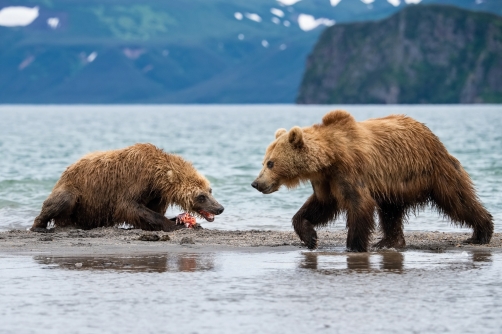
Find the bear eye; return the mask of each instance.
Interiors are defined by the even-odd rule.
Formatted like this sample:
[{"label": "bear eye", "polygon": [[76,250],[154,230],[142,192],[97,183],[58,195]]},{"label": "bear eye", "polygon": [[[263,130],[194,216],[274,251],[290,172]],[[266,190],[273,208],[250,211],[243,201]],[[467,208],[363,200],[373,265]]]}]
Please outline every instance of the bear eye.
[{"label": "bear eye", "polygon": [[267,163],[267,167],[270,169],[272,169],[274,165],[274,162],[272,161],[268,161]]},{"label": "bear eye", "polygon": [[204,202],[206,200],[206,196],[204,195],[201,195],[197,196],[197,201],[200,202]]}]

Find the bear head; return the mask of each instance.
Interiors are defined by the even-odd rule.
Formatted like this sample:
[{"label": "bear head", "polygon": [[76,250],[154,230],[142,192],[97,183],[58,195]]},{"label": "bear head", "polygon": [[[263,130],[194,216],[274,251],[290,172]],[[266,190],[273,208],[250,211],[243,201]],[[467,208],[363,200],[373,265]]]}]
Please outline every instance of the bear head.
[{"label": "bear head", "polygon": [[175,204],[185,211],[203,218],[210,222],[214,221],[214,216],[220,214],[224,211],[224,207],[213,197],[209,181],[199,173],[190,165],[191,168],[184,169],[183,172],[177,173],[170,171],[167,174],[169,181],[169,196]]},{"label": "bear head", "polygon": [[262,165],[264,165],[259,175],[251,185],[264,194],[269,194],[276,191],[283,185],[289,188],[293,188],[301,182],[308,181],[311,174],[318,170],[317,162],[315,164],[315,153],[316,149],[311,144],[315,139],[306,130],[295,125],[289,132],[284,129],[278,129],[275,134],[276,139],[268,146]]}]

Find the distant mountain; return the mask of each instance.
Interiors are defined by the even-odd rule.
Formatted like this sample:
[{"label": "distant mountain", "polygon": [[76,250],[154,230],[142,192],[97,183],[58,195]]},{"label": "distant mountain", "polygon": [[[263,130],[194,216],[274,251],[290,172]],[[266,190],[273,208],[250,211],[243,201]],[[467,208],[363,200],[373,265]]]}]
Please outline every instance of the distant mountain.
[{"label": "distant mountain", "polygon": [[[155,1],[151,0],[0,0],[0,103],[292,103],[296,98],[307,58],[324,27],[350,22],[380,20],[419,0],[279,0],[190,0]],[[420,3],[453,4],[467,9],[490,12],[502,15],[500,0],[424,0]]]},{"label": "distant mountain", "polygon": [[345,24],[332,27],[324,31],[309,58],[297,101],[304,104],[402,103],[502,103],[502,18],[491,14],[472,12],[444,6],[414,6],[409,7],[387,19],[376,22]]}]

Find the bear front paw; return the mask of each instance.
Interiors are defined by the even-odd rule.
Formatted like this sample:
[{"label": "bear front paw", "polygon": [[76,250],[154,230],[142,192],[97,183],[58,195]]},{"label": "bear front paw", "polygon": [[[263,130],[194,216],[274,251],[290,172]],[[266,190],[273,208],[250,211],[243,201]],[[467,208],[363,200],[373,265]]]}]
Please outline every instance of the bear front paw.
[{"label": "bear front paw", "polygon": [[297,220],[293,223],[295,230],[301,241],[305,244],[308,249],[313,250],[318,247],[318,239],[317,234],[312,224],[306,219],[300,219],[302,220]]},{"label": "bear front paw", "polygon": [[318,245],[318,239],[316,231],[312,229],[309,233],[305,233],[304,235],[300,236],[300,238],[304,243],[308,249],[312,250],[317,249]]},{"label": "bear front paw", "polygon": [[308,239],[308,242],[305,242],[306,246],[311,250],[313,250],[317,249],[318,245],[318,239],[316,234],[315,236],[311,237],[309,241]]},{"label": "bear front paw", "polygon": [[30,228],[31,233],[32,232],[43,233],[54,233],[54,229],[50,229],[38,227],[34,227]]}]

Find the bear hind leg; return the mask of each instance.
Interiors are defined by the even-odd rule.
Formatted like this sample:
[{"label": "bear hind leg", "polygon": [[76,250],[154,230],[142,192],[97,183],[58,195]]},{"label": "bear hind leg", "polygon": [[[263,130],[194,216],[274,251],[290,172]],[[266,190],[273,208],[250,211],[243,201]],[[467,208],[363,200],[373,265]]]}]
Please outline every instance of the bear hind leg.
[{"label": "bear hind leg", "polygon": [[451,186],[444,189],[436,188],[432,195],[432,199],[437,208],[454,222],[462,226],[468,226],[473,229],[473,233],[472,237],[464,241],[465,243],[484,244],[489,244],[494,230],[493,219],[491,215],[483,206],[478,199],[472,186],[460,180],[456,186]]},{"label": "bear hind leg", "polygon": [[347,241],[347,250],[354,252],[367,252],[371,235],[374,230],[374,213],[376,204],[374,200],[368,193],[367,189],[362,189],[359,191],[355,188],[347,188],[345,190],[346,201],[348,202],[347,215],[347,224],[348,228]]},{"label": "bear hind leg", "polygon": [[61,191],[56,191],[50,194],[48,198],[44,202],[40,214],[36,217],[32,226],[30,230],[36,232],[47,232],[47,225],[51,220],[59,218],[65,218],[70,216],[77,201],[77,196],[71,192],[66,190],[59,190]]},{"label": "bear hind leg", "polygon": [[388,203],[381,203],[378,207],[378,211],[380,226],[383,233],[383,238],[373,246],[377,248],[404,248],[406,244],[403,231],[403,220],[406,211],[405,206]]}]

